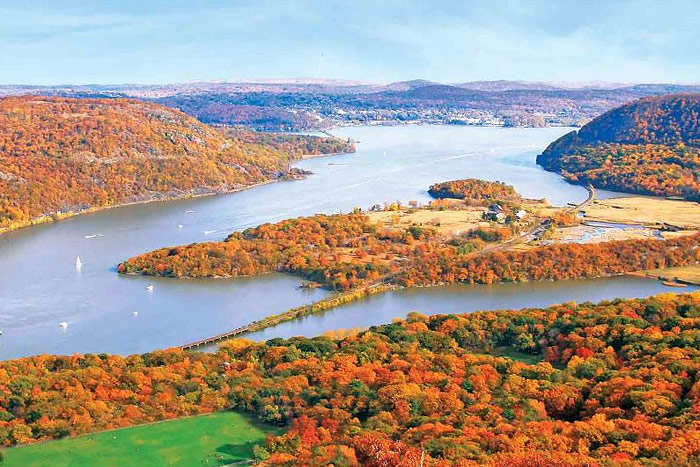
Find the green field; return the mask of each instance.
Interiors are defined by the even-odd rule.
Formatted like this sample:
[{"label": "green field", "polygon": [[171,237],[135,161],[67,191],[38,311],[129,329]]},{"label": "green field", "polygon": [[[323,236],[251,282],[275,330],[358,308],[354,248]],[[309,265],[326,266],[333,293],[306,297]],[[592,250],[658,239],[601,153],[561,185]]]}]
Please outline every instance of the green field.
[{"label": "green field", "polygon": [[174,420],[35,444],[4,450],[5,462],[1,465],[14,466],[169,466],[175,465],[192,466],[202,465],[213,466],[223,465],[252,458],[253,447],[263,441],[267,433],[275,432],[273,428],[262,425],[243,415],[233,412],[225,412]]},{"label": "green field", "polygon": [[505,346],[494,348],[490,353],[490,355],[510,358],[514,360],[519,361],[526,364],[535,365],[539,363],[544,361],[544,355],[535,355],[523,353],[516,350],[511,347]]}]

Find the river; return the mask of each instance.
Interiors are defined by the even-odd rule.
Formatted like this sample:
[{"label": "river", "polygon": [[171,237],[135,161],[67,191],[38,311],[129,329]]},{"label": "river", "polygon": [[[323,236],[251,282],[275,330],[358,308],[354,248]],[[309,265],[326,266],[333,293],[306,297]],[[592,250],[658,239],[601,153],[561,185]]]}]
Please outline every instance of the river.
[{"label": "river", "polygon": [[[680,290],[663,285],[661,281],[625,276],[600,279],[587,279],[550,282],[510,283],[487,285],[470,285],[458,284],[440,287],[404,289],[371,296],[360,301],[349,303],[322,313],[310,315],[244,336],[254,340],[265,340],[277,337],[287,338],[300,335],[311,337],[336,330],[364,328],[375,325],[390,323],[395,317],[403,318],[410,312],[415,311],[427,315],[465,313],[481,310],[516,309],[531,307],[541,307],[572,301],[578,303],[589,301],[595,302],[615,298],[639,298],[665,292],[676,292]],[[681,290],[687,292],[699,289],[693,286]]]},{"label": "river", "polygon": [[[515,186],[525,197],[545,198],[557,205],[585,200],[586,189],[567,184],[563,179],[536,166],[534,157],[550,142],[571,129],[519,129],[441,126],[396,126],[339,128],[333,133],[358,140],[357,153],[302,161],[297,165],[315,173],[305,180],[275,183],[233,194],[116,208],[0,235],[0,360],[42,353],[70,354],[75,352],[138,353],[180,344],[223,332],[270,314],[326,297],[326,290],[298,290],[299,278],[280,274],[225,280],[189,281],[119,276],[114,267],[123,259],[162,246],[223,239],[230,231],[301,215],[350,211],[355,206],[366,207],[386,201],[430,200],[425,189],[434,182],[467,177],[500,180]],[[398,292],[353,304],[331,325],[333,311],[318,317],[319,322],[301,330],[300,323],[289,323],[275,332],[318,333],[332,326],[347,327],[377,324],[414,308],[426,311],[468,311],[476,307],[491,308],[547,304],[574,297],[578,300],[647,295],[662,290],[658,284],[643,280],[614,279],[593,283],[578,281],[541,286],[529,284],[511,285],[512,289],[476,288],[426,289]],[[350,319],[346,311],[360,317],[362,306],[378,305],[370,320]],[[504,298],[523,295],[532,301],[514,301]],[[84,266],[77,272],[74,261],[79,254]],[[153,292],[145,289],[152,282]]]}]

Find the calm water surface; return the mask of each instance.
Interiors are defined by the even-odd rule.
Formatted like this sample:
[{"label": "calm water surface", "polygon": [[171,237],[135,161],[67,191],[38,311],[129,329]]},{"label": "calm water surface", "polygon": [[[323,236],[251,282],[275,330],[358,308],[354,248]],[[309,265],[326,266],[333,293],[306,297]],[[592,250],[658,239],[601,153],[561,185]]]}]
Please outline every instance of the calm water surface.
[{"label": "calm water surface", "polygon": [[[479,285],[454,285],[432,288],[406,289],[373,296],[358,302],[352,302],[323,313],[311,315],[251,334],[245,337],[258,340],[301,335],[312,337],[332,330],[362,328],[391,322],[393,318],[404,317],[413,310],[427,315],[471,312],[480,310],[513,309],[544,306],[572,301],[578,303],[618,298],[639,298],[665,292],[676,292],[680,290],[665,286],[659,281],[624,276],[615,278],[509,284]],[[699,289],[696,286],[680,289],[687,292]]]},{"label": "calm water surface", "polygon": [[[300,215],[347,212],[355,206],[366,207],[386,201],[429,200],[426,190],[430,183],[469,176],[512,183],[526,197],[546,198],[554,204],[582,201],[587,191],[535,166],[535,154],[570,129],[516,129],[436,126],[404,126],[400,127],[360,127],[335,130],[338,135],[359,140],[356,154],[313,159],[298,164],[316,174],[305,180],[271,184],[235,194],[119,208],[81,216],[50,225],[29,228],[0,236],[0,359],[41,353],[106,352],[126,354],[173,346],[222,332],[267,315],[322,298],[328,292],[298,290],[299,278],[276,274],[255,278],[207,281],[188,281],[118,276],[113,269],[121,260],[158,247],[224,238],[228,232]],[[381,319],[364,322],[339,322],[337,328],[381,323],[409,309],[423,307],[395,301],[418,292],[425,307],[437,310],[461,292],[434,289],[388,295],[367,301],[367,305],[383,301]],[[515,306],[499,299],[500,291],[478,308],[500,308]],[[599,286],[579,285],[580,297],[595,299]],[[532,289],[526,294],[542,296],[537,305],[564,300]],[[636,295],[652,294],[649,283],[638,282]],[[76,271],[75,260],[79,254],[84,264],[81,272]],[[619,295],[614,281],[609,297]],[[153,293],[145,290],[149,282],[154,284]],[[324,330],[331,324],[320,324],[316,330]],[[560,287],[571,295],[570,284]],[[68,322],[68,328],[59,327],[60,322]],[[327,323],[331,313],[320,318]]]}]

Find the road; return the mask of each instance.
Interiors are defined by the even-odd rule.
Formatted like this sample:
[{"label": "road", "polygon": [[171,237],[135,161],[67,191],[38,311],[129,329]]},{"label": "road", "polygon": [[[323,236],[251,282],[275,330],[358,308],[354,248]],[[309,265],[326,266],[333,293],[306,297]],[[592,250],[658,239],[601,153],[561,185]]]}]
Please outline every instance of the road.
[{"label": "road", "polygon": [[[515,244],[519,243],[528,238],[536,238],[543,233],[547,228],[548,224],[544,222],[538,221],[531,229],[513,238],[502,243],[486,247],[475,254],[479,255],[495,251],[501,251],[507,249]],[[570,213],[580,211],[591,203],[596,199],[597,193],[594,187],[589,184],[586,188],[588,192],[588,196],[587,199],[580,203],[567,209],[566,212]]]},{"label": "road", "polygon": [[[530,230],[505,242],[495,245],[489,246],[473,254],[474,258],[495,251],[499,251],[507,249],[515,244],[520,242],[529,237],[535,238],[546,230],[548,224],[539,221]],[[201,346],[211,344],[223,340],[239,336],[248,332],[255,322],[249,324],[228,332],[206,338],[176,347],[183,350],[191,350]],[[587,199],[577,205],[570,207],[567,212],[579,211],[592,202],[596,197],[596,192],[594,186],[590,185],[587,188],[589,193]],[[395,272],[386,275],[369,287],[373,287],[388,283],[397,276],[413,265],[409,264]]]}]

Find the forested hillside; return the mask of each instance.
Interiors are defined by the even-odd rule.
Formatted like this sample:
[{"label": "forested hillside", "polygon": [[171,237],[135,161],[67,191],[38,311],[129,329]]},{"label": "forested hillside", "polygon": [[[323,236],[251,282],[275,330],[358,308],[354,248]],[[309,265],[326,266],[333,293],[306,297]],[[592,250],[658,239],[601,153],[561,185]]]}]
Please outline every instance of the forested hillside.
[{"label": "forested hillside", "polygon": [[510,185],[500,182],[496,182],[477,179],[461,179],[433,184],[427,192],[433,197],[438,199],[447,198],[464,199],[476,203],[483,203],[487,204],[499,201],[512,202],[518,202],[521,198],[518,192]]},{"label": "forested hillside", "polygon": [[224,128],[226,134],[244,143],[259,144],[276,149],[283,152],[291,157],[296,158],[313,155],[346,153],[355,151],[355,143],[350,139],[340,139],[342,138],[296,134],[292,133],[266,132],[254,131],[242,126],[236,126],[229,128]]},{"label": "forested hillside", "polygon": [[536,160],[548,170],[560,172],[568,179],[575,182],[589,182],[599,187],[628,192],[665,196],[679,196],[693,200],[700,200],[700,98],[700,94],[683,94],[642,99],[615,109],[595,119],[576,132],[569,133],[551,144]]},{"label": "forested hillside", "polygon": [[282,176],[289,170],[290,160],[296,158],[301,150],[294,141],[279,149],[233,138],[178,111],[151,103],[126,99],[81,99],[34,97],[14,97],[0,100],[0,228],[23,225],[29,222],[93,208],[168,197],[229,191]]},{"label": "forested hillside", "polygon": [[443,238],[434,228],[417,226],[388,229],[374,223],[363,213],[336,215],[319,215],[286,220],[275,224],[266,224],[231,234],[225,241],[193,244],[159,249],[129,259],[119,264],[118,271],[122,273],[184,278],[229,277],[261,274],[274,271],[295,273],[335,290],[346,290],[370,284],[382,279],[401,286],[421,286],[460,282],[489,284],[493,283],[604,277],[647,269],[698,264],[699,234],[665,240],[652,239],[602,242],[597,244],[552,244],[524,250],[479,252],[486,244],[505,240],[514,233],[504,226],[478,228],[456,238]]},{"label": "forested hillside", "polygon": [[339,340],[326,337],[275,339],[262,343],[232,341],[216,354],[167,351],[125,357],[104,355],[42,356],[0,362],[0,443],[16,444],[228,408],[254,413],[261,420],[287,428],[284,435],[271,438],[255,452],[264,465],[313,466],[416,467],[469,466],[697,465],[700,460],[700,349],[700,294],[666,295],[646,299],[559,305],[548,308],[425,317],[414,313],[407,320],[375,327]]}]

